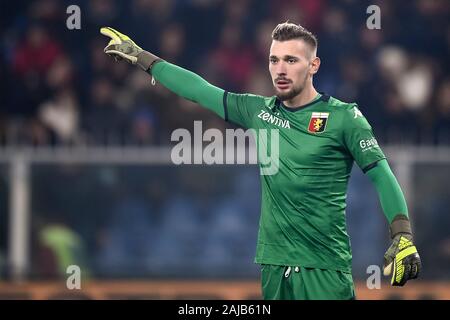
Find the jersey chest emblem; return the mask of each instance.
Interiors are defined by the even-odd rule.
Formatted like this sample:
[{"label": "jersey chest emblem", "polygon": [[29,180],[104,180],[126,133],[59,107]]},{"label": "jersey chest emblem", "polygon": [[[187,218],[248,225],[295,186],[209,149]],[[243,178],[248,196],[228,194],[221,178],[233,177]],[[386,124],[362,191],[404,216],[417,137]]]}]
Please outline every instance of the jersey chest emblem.
[{"label": "jersey chest emblem", "polygon": [[326,128],[327,121],[329,116],[329,113],[325,112],[313,112],[311,116],[310,123],[309,121],[308,131],[312,133],[317,133],[324,132]]}]

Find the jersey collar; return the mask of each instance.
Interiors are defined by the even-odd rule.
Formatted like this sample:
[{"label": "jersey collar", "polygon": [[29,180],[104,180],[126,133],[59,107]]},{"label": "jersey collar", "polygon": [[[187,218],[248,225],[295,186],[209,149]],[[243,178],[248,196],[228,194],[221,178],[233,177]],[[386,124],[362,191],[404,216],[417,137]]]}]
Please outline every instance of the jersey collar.
[{"label": "jersey collar", "polygon": [[321,96],[308,103],[304,105],[293,108],[286,107],[282,102],[280,99],[276,98],[276,99],[273,111],[277,108],[282,108],[287,111],[291,112],[295,112],[301,110],[305,108],[313,105],[320,102],[328,102],[330,98],[330,96],[329,95],[322,92],[318,93],[322,95]]}]

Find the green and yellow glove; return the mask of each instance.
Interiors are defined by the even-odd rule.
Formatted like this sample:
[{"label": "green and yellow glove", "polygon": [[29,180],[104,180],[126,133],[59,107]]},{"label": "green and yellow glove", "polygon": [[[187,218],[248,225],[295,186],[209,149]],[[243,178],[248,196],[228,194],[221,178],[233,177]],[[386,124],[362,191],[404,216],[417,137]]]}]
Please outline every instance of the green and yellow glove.
[{"label": "green and yellow glove", "polygon": [[413,243],[413,239],[409,219],[403,215],[399,215],[395,217],[390,226],[390,232],[393,240],[392,244],[384,255],[384,275],[388,276],[392,274],[391,281],[391,286],[403,286],[408,280],[417,278],[421,269],[421,260],[417,250]]},{"label": "green and yellow glove", "polygon": [[162,60],[154,55],[144,50],[140,47],[132,40],[127,36],[112,28],[108,27],[102,27],[100,30],[101,34],[105,35],[111,39],[108,44],[104,49],[105,53],[111,56],[117,61],[124,60],[134,65],[137,65],[145,71],[149,71],[154,63]]}]

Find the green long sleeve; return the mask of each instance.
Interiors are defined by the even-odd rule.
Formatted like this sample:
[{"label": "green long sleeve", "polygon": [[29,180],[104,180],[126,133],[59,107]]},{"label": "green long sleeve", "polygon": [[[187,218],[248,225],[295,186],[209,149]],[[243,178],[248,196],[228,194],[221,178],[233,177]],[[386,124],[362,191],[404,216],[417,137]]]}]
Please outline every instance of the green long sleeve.
[{"label": "green long sleeve", "polygon": [[197,103],[206,108],[214,112],[221,117],[224,118],[224,90],[212,85],[198,75],[190,71],[165,61],[162,61],[155,64],[151,69],[151,74],[154,78],[157,81],[176,94],[184,98]]},{"label": "green long sleeve", "polygon": [[386,158],[377,162],[376,166],[369,170],[367,174],[371,180],[373,182],[378,193],[382,208],[385,215],[390,224],[398,214],[408,217],[408,211],[406,202],[400,186],[396,178],[390,168]]}]

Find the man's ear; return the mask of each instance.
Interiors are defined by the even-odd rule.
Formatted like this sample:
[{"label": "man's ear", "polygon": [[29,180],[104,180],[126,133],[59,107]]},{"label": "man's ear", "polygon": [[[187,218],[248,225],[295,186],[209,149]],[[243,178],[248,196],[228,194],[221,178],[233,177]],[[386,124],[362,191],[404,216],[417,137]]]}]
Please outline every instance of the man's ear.
[{"label": "man's ear", "polygon": [[313,58],[310,63],[310,74],[313,75],[317,73],[319,69],[321,61],[319,57],[318,58],[317,56]]}]

